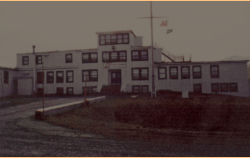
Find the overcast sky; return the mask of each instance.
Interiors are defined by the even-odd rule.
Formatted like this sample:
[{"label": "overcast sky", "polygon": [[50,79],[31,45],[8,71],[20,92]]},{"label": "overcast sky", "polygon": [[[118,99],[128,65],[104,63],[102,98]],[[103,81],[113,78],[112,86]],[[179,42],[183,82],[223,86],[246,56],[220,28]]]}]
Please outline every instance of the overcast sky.
[{"label": "overcast sky", "polygon": [[[129,30],[133,30],[136,36],[143,36],[143,45],[150,45],[150,19],[136,19],[140,17],[150,16],[150,2],[0,2],[0,66],[11,67],[16,67],[16,53],[32,52],[32,45],[36,45],[36,51],[47,51],[97,48],[97,37],[96,32],[106,31]],[[169,24],[167,28],[160,26],[162,19],[154,19],[153,23],[154,37],[154,41],[175,55],[184,54],[192,54],[192,61],[211,61],[220,60],[234,55],[243,56],[250,56],[250,2],[153,2],[153,16],[168,16]],[[172,33],[166,35],[166,29],[173,29]]]}]

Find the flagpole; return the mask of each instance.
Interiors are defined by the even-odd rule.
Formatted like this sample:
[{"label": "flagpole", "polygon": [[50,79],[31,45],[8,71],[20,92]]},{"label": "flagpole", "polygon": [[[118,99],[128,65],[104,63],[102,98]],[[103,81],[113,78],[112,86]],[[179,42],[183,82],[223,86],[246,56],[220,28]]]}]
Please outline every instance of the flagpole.
[{"label": "flagpole", "polygon": [[151,15],[150,17],[151,21],[151,49],[152,53],[151,51],[152,55],[152,87],[151,98],[156,97],[155,92],[155,83],[154,68],[154,64],[153,49],[154,49],[153,46],[153,23],[152,8],[152,1],[150,1],[150,5]]}]

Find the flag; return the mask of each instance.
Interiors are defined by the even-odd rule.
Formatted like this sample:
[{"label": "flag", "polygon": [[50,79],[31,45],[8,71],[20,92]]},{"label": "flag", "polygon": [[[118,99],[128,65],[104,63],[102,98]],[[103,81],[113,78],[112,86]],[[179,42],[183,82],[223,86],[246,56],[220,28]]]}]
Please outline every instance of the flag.
[{"label": "flag", "polygon": [[173,29],[168,29],[167,32],[167,34],[173,32]]},{"label": "flag", "polygon": [[165,20],[163,21],[162,22],[160,26],[166,26],[167,28],[168,22],[169,21]]}]

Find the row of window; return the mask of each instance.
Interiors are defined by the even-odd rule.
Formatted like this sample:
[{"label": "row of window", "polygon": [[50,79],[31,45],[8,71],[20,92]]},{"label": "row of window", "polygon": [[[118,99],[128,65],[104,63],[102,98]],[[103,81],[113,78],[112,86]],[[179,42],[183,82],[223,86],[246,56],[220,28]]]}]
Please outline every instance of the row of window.
[{"label": "row of window", "polygon": [[129,34],[127,33],[123,33],[125,34],[111,34],[103,35],[99,35],[99,45],[109,45],[113,44],[111,45],[116,44],[128,44],[129,42]]},{"label": "row of window", "polygon": [[[132,68],[132,80],[148,80],[149,78],[149,70],[146,66],[142,68]],[[98,70],[96,69],[92,69],[90,70],[82,70],[82,82],[87,81],[98,81]],[[184,79],[189,79],[190,77],[190,67],[188,66],[181,66],[181,78]],[[173,67],[169,67],[169,71],[170,79],[178,79],[178,67],[176,66],[171,66]],[[161,79],[167,79],[167,68],[165,67],[161,67],[159,68],[158,69],[158,78]],[[201,66],[193,66],[193,78],[200,78],[202,77],[201,70]],[[66,71],[66,83],[73,83],[74,81],[74,74],[72,70],[70,71]],[[62,71],[57,71],[56,74],[56,83],[63,83],[64,81],[64,72]],[[213,71],[214,69],[219,70],[217,65],[211,65],[211,73],[211,77],[214,78],[219,76],[219,71]],[[54,72],[52,71],[47,71],[47,83],[54,83]],[[37,75],[37,83],[43,83],[43,72],[38,72]]]},{"label": "row of window", "polygon": [[230,92],[228,91],[233,92],[238,92],[238,84],[234,82],[235,83],[211,83],[211,91],[214,92]]},{"label": "row of window", "polygon": [[[238,84],[234,82],[235,83],[211,83],[211,91],[214,92],[238,92]],[[196,93],[201,93],[202,91],[202,84],[198,83],[199,84],[193,84],[193,92]]]},{"label": "row of window", "polygon": [[[98,70],[96,69],[92,70],[82,70],[82,81],[98,81]],[[66,71],[66,83],[73,83],[74,81],[74,73],[71,69],[70,71]],[[64,72],[62,71],[56,71],[56,83],[64,83]],[[52,71],[47,71],[47,83],[54,83],[54,72]],[[37,83],[43,83],[44,81],[44,72],[37,72]]]},{"label": "row of window", "polygon": [[[93,94],[97,92],[97,86],[88,86],[90,87],[86,87],[86,94]],[[74,88],[72,87],[66,87],[66,95],[73,95],[74,93]],[[57,87],[56,90],[56,94],[59,95],[64,95],[64,88],[62,87]],[[44,94],[43,93],[43,88],[38,88],[37,90],[37,94],[40,95]],[[85,87],[82,87],[82,94],[85,94]]]},{"label": "row of window", "polygon": [[145,93],[149,92],[149,86],[147,85],[133,85],[132,88],[132,93]]},{"label": "row of window", "polygon": [[[105,62],[120,62],[127,61],[127,51],[105,51],[103,52],[102,53],[102,61]],[[148,51],[146,50],[134,50],[132,51],[131,52],[131,60],[134,61],[148,61]],[[98,61],[97,52],[90,52],[86,53],[82,53],[82,63],[97,63]],[[65,63],[72,63],[73,61],[72,57],[72,53],[68,53],[70,54],[65,54]],[[22,65],[29,65],[29,56],[23,56],[22,59]],[[43,63],[42,59],[42,55],[36,55],[36,64],[41,64]]]},{"label": "row of window", "polygon": [[[181,66],[181,79],[190,79],[190,66]],[[219,66],[217,65],[210,65],[210,74],[211,78],[219,78]],[[178,66],[171,66],[170,65],[169,70],[170,79],[178,79]],[[202,75],[201,66],[192,66],[193,74],[192,74],[194,79],[198,78],[202,78]],[[158,70],[158,78],[161,79],[167,79],[167,68],[165,67],[159,67]]]},{"label": "row of window", "polygon": [[[238,91],[238,87],[237,83],[211,83],[211,91],[214,92],[236,92]],[[132,88],[132,92],[135,93],[145,93],[149,92],[149,86],[147,85],[133,85]],[[193,84],[193,92],[196,93],[202,93],[202,84],[198,83],[199,84]],[[97,86],[88,86],[90,87],[86,87],[86,94],[93,94],[97,92]],[[74,94],[73,87],[67,87],[66,89],[66,93],[67,95],[71,95]],[[64,93],[63,87],[57,87],[56,95],[63,95]],[[43,93],[43,89],[42,88],[38,88],[38,94],[42,94]],[[82,87],[82,94],[85,94],[85,87]]]}]

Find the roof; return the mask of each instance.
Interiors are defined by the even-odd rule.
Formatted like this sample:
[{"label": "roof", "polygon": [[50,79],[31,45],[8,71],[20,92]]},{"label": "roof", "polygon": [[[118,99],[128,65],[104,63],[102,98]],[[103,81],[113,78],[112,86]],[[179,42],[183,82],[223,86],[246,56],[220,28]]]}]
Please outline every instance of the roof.
[{"label": "roof", "polygon": [[8,70],[18,70],[16,68],[4,67],[0,66],[0,71],[1,69]]},{"label": "roof", "polygon": [[132,30],[119,30],[121,31],[116,31],[102,32],[96,32],[96,34],[114,34],[127,33],[132,33],[134,36],[135,38],[136,36]]},{"label": "roof", "polygon": [[155,64],[164,65],[174,65],[189,64],[208,64],[215,63],[213,64],[220,63],[246,63],[250,60],[233,60],[229,61],[199,61],[191,62],[187,61],[183,62],[155,62]]},{"label": "roof", "polygon": [[[89,51],[97,51],[97,48],[91,48],[87,49],[81,49],[69,50],[65,50],[57,51],[59,50],[53,51],[39,52],[35,52],[35,54],[48,53],[63,52],[79,52],[86,51],[84,52]],[[33,52],[29,52],[27,53],[16,53],[19,54],[33,54]]]}]

